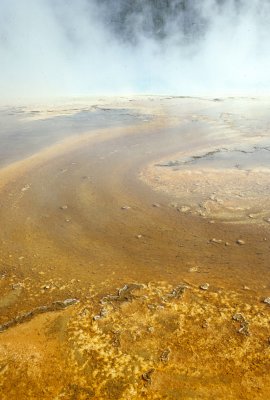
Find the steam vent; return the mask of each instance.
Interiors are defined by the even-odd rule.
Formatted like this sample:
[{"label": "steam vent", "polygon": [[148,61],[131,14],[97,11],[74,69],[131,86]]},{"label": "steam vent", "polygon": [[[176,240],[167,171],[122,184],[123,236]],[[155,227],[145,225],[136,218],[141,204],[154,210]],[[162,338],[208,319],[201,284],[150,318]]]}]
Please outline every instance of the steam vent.
[{"label": "steam vent", "polygon": [[237,0],[98,0],[57,1],[49,0],[0,0],[0,377],[0,400],[270,400],[270,60],[270,3],[266,0],[255,0],[250,4]]}]

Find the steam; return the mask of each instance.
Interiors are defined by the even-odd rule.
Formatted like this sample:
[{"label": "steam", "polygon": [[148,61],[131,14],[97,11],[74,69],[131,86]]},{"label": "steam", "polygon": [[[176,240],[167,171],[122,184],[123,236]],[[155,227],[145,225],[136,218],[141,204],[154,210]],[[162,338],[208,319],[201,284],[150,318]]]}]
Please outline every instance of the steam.
[{"label": "steam", "polygon": [[0,92],[2,98],[21,98],[36,97],[139,93],[184,95],[267,94],[270,88],[270,2],[266,0],[253,0],[249,2],[242,0],[96,0],[0,0]]}]

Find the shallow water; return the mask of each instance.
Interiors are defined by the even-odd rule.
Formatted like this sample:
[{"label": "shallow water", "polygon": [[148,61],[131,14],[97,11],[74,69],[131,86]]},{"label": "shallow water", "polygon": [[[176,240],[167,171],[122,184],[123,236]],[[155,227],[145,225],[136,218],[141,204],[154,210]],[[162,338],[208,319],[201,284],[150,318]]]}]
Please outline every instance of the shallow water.
[{"label": "shallow water", "polygon": [[169,162],[163,164],[159,164],[160,166],[169,167],[174,167],[179,170],[188,168],[192,169],[209,168],[220,169],[231,168],[235,168],[243,170],[262,169],[270,169],[270,144],[269,142],[262,145],[261,143],[253,146],[233,148],[224,147],[201,154],[196,154],[190,157],[186,157],[180,160],[169,161]]},{"label": "shallow water", "polygon": [[114,108],[106,108],[106,106],[92,105],[87,107],[86,105],[80,105],[74,108],[74,104],[73,107],[60,107],[51,110],[43,106],[39,106],[37,110],[32,110],[30,106],[15,107],[4,107],[0,108],[0,166],[8,165],[10,163],[27,157],[46,147],[51,145],[64,139],[76,135],[80,135],[104,128],[113,128],[117,126],[128,126],[136,122],[143,120],[146,116],[138,114],[134,110]]}]

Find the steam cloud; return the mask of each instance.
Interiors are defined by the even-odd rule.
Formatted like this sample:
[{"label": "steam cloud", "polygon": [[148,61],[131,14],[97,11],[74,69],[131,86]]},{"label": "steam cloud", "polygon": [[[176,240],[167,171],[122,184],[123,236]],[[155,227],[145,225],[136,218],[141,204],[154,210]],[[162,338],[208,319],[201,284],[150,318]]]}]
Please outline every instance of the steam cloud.
[{"label": "steam cloud", "polygon": [[270,87],[270,2],[265,0],[69,0],[0,0],[0,89],[2,98],[12,98],[130,93],[147,93],[184,95],[213,94],[268,94]]}]

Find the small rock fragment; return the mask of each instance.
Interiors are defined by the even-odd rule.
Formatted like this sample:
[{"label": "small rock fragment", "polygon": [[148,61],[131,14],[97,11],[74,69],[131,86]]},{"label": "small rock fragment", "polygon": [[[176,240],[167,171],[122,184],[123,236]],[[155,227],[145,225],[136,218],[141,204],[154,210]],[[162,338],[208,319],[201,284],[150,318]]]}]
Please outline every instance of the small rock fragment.
[{"label": "small rock fragment", "polygon": [[80,301],[77,299],[69,298],[71,299],[67,299],[61,302],[62,301],[58,301],[51,303],[54,305],[62,306],[62,308],[64,308],[74,304],[76,304]]},{"label": "small rock fragment", "polygon": [[151,384],[152,380],[152,375],[154,371],[153,367],[152,369],[151,369],[146,372],[142,374],[142,379],[148,383],[149,384]]},{"label": "small rock fragment", "polygon": [[249,324],[246,320],[242,314],[238,313],[234,315],[233,315],[232,319],[235,321],[240,323],[240,327],[238,331],[238,333],[240,333],[246,336],[249,336]]},{"label": "small rock fragment", "polygon": [[241,322],[245,320],[243,316],[241,315],[243,314],[237,313],[235,314],[234,314],[232,318],[234,321]]},{"label": "small rock fragment", "polygon": [[118,290],[118,293],[115,295],[108,295],[104,297],[99,302],[103,305],[113,301],[121,303],[121,302],[132,301],[134,298],[133,291],[136,290],[143,288],[144,286],[140,284],[134,283],[130,284],[127,284]]},{"label": "small rock fragment", "polygon": [[101,317],[106,317],[109,313],[109,312],[104,306],[102,309],[101,307],[100,314]]},{"label": "small rock fragment", "polygon": [[23,192],[24,192],[30,189],[30,185],[28,184],[27,184],[20,190]]},{"label": "small rock fragment", "polygon": [[160,204],[156,203],[154,203],[151,205],[155,208],[160,208],[161,207]]},{"label": "small rock fragment", "polygon": [[166,296],[169,298],[178,298],[182,296],[188,287],[186,284],[181,284],[179,285],[175,288],[172,290],[173,291]]},{"label": "small rock fragment", "polygon": [[245,241],[240,239],[239,239],[235,242],[239,245],[245,245]]},{"label": "small rock fragment", "polygon": [[221,244],[222,242],[222,240],[220,239],[213,238],[209,241],[212,243]]},{"label": "small rock fragment", "polygon": [[203,284],[200,286],[201,291],[202,290],[208,291],[206,290],[208,290],[210,285],[207,283]]},{"label": "small rock fragment", "polygon": [[161,361],[165,363],[167,363],[169,361],[170,349],[166,349],[161,353],[160,360]]},{"label": "small rock fragment", "polygon": [[121,209],[124,210],[128,210],[132,207],[128,206],[122,206]]},{"label": "small rock fragment", "polygon": [[249,336],[249,328],[248,323],[249,322],[245,321],[243,322],[242,322],[239,331],[238,329],[238,333],[240,333],[246,336]]},{"label": "small rock fragment", "polygon": [[270,297],[266,297],[263,301],[263,303],[270,305]]},{"label": "small rock fragment", "polygon": [[64,210],[68,209],[68,206],[67,205],[64,205],[60,206],[61,211],[62,210]]}]

